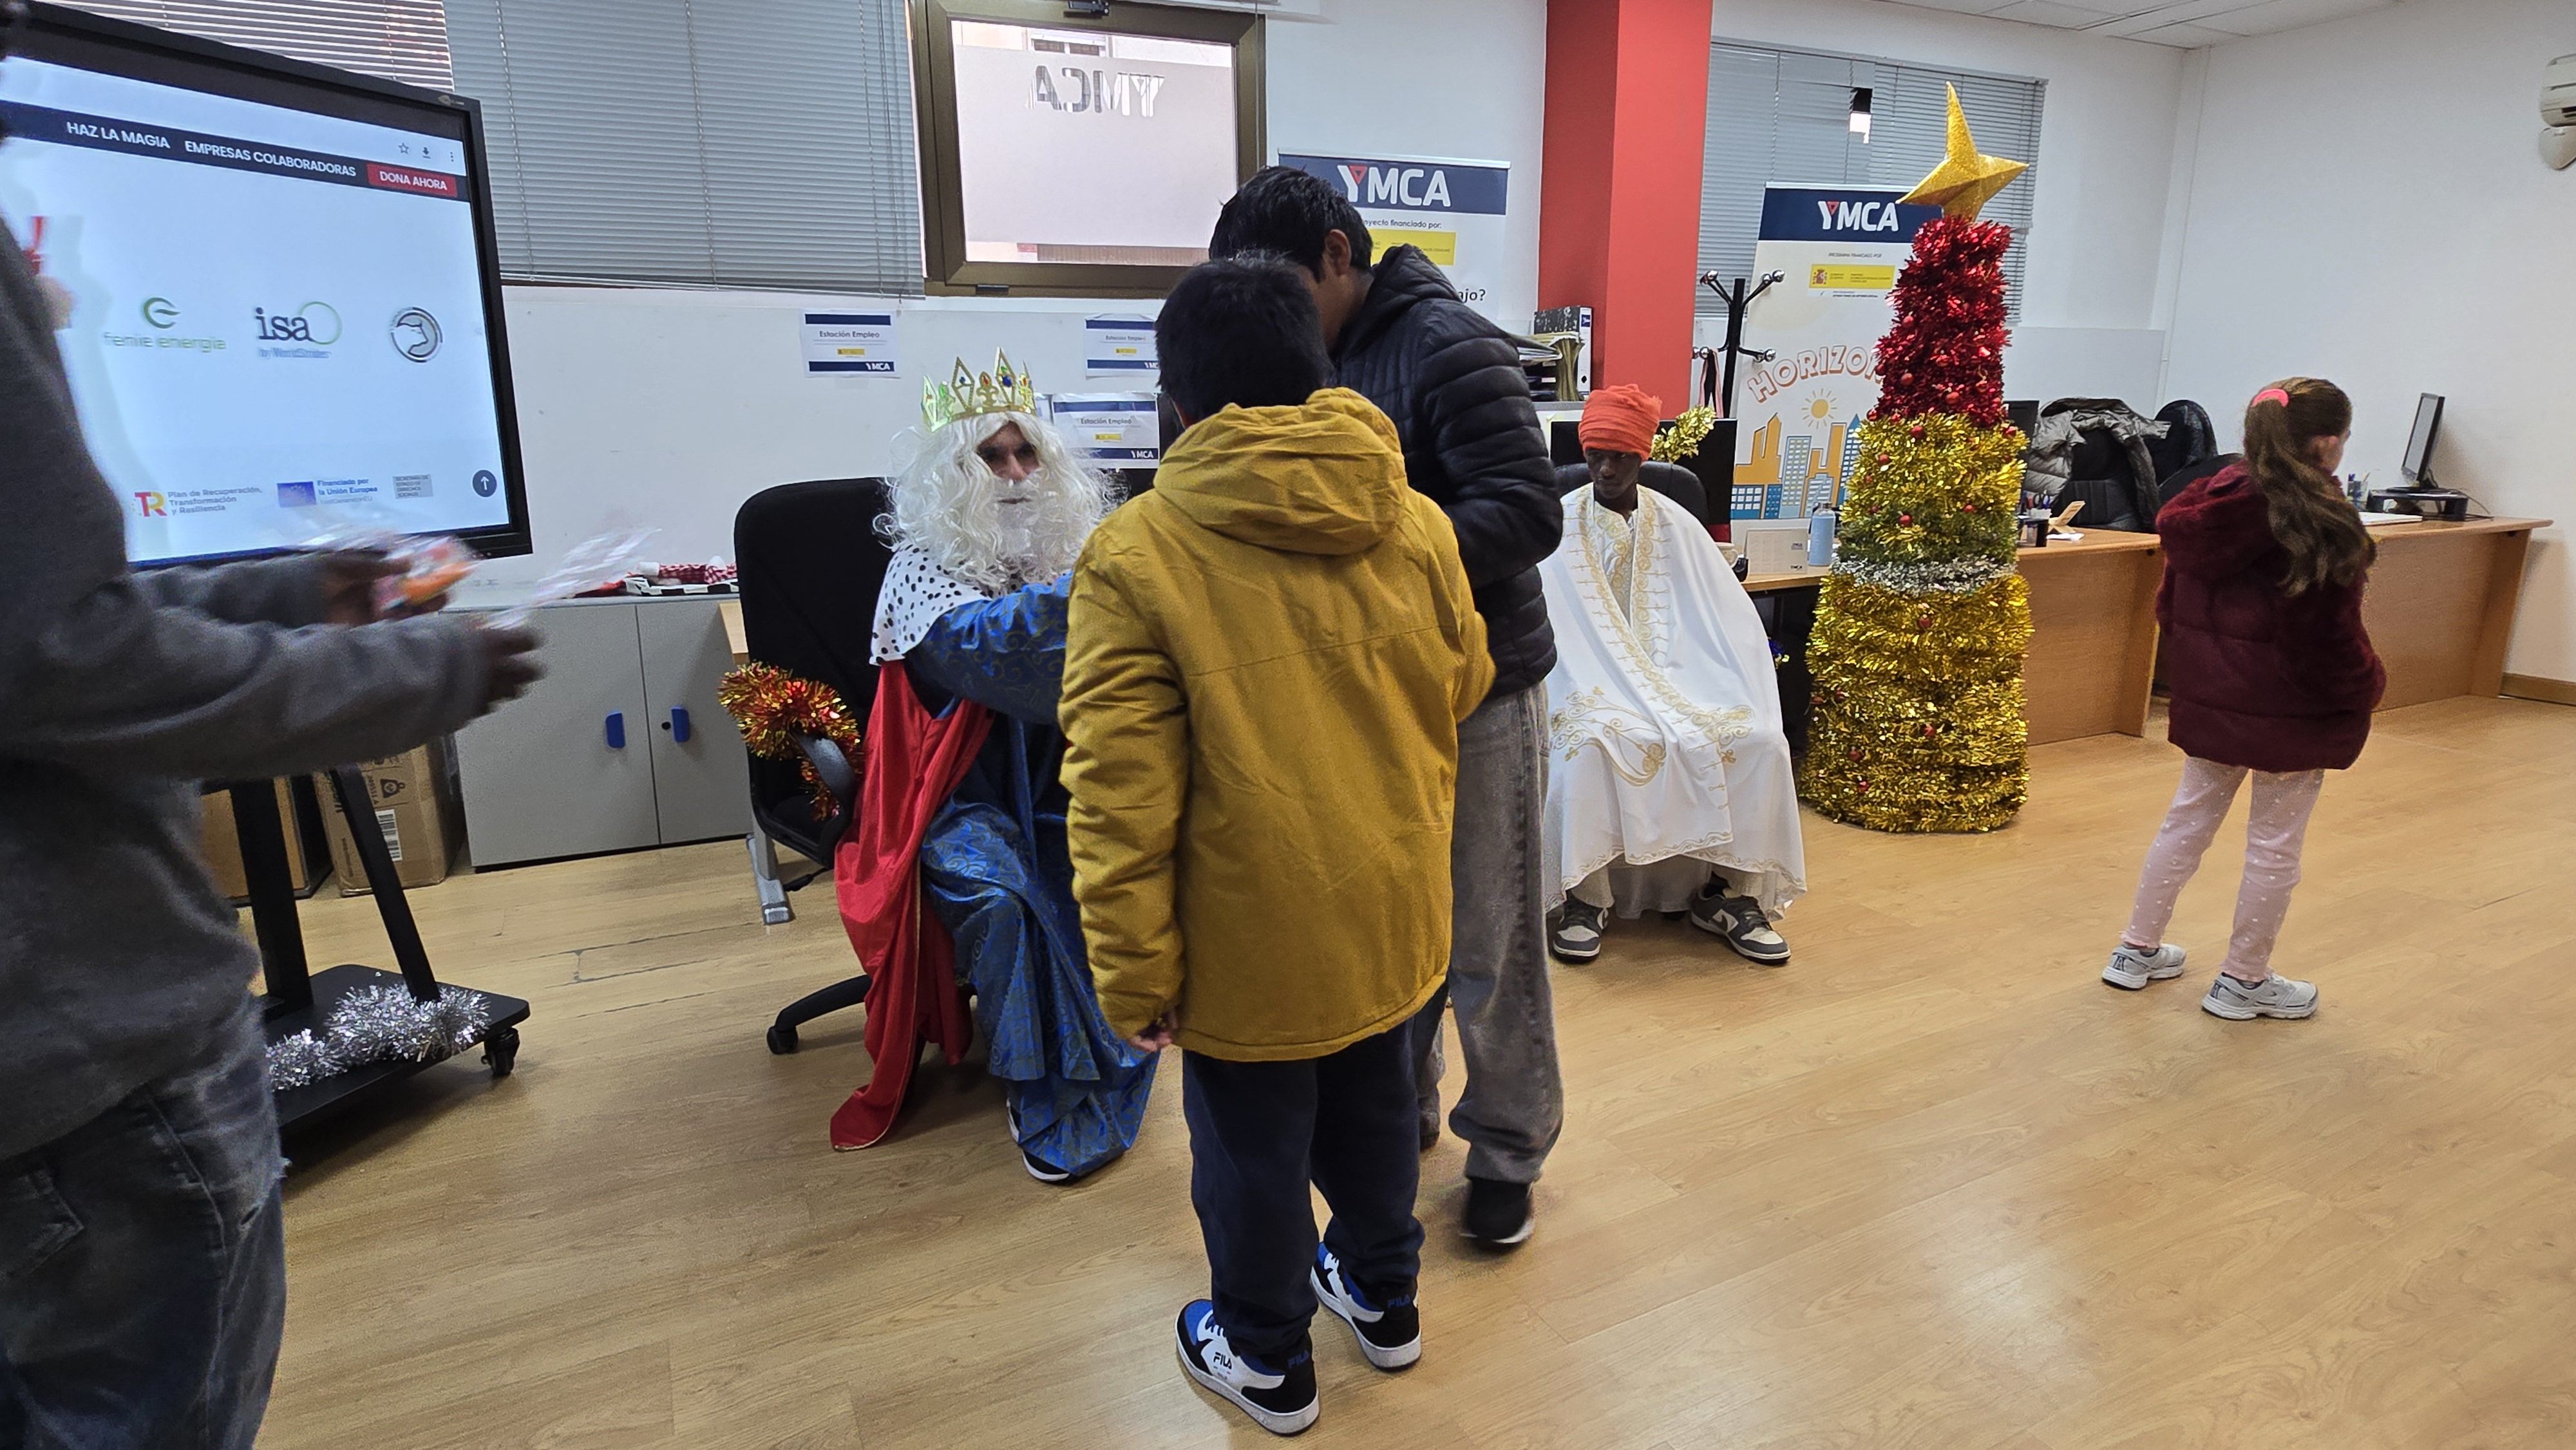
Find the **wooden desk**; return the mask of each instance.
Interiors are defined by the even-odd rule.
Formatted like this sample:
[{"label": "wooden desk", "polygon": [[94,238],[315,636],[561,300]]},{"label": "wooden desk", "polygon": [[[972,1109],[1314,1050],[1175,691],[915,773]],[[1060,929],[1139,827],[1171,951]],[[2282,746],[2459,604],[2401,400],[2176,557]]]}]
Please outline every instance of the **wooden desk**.
[{"label": "wooden desk", "polygon": [[2387,669],[2388,687],[2381,709],[2393,709],[2462,695],[2497,696],[2500,692],[2531,532],[2551,525],[2550,519],[2501,518],[2460,522],[2430,521],[2373,528],[2379,552],[2364,594],[2364,622]]},{"label": "wooden desk", "polygon": [[718,613],[730,651],[733,664],[738,668],[750,662],[739,599],[721,601],[718,606]]},{"label": "wooden desk", "polygon": [[[2023,670],[2031,744],[2039,744],[2105,733],[2143,734],[2153,679],[2156,638],[2154,600],[2161,573],[2161,550],[2156,536],[2095,530],[2074,541],[2018,550],[2030,594],[2034,632]],[[1804,629],[1793,625],[1782,630],[1782,642],[1800,666],[1796,679],[1783,670],[1784,707],[1803,719],[1805,712]],[[1752,575],[1743,582],[1750,593],[1815,589],[1827,571],[1807,570]],[[1803,740],[1803,729],[1792,728],[1793,745]]]},{"label": "wooden desk", "polygon": [[2034,633],[2023,666],[2029,741],[2034,745],[2109,733],[2143,736],[2153,683],[2157,634],[2154,604],[2162,573],[2161,542],[2153,535],[2091,529],[2079,539],[2019,550],[2019,568],[2028,588]]}]

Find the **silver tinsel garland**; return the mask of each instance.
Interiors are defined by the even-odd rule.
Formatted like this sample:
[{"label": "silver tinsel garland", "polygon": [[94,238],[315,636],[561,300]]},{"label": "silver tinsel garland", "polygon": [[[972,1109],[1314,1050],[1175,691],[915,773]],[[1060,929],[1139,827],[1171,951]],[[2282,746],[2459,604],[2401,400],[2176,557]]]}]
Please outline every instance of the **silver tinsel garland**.
[{"label": "silver tinsel garland", "polygon": [[371,986],[348,992],[332,1007],[318,1035],[309,1029],[269,1045],[268,1058],[272,1088],[280,1091],[307,1086],[360,1066],[394,1060],[437,1061],[470,1046],[477,1040],[488,1012],[484,994],[461,988],[444,988],[437,999],[422,1003],[400,986]]},{"label": "silver tinsel garland", "polygon": [[1859,583],[1908,593],[1931,591],[1956,594],[1974,591],[1993,579],[2016,571],[2015,559],[1998,560],[1982,557],[1964,557],[1924,563],[1869,561],[1838,559],[1832,569]]}]

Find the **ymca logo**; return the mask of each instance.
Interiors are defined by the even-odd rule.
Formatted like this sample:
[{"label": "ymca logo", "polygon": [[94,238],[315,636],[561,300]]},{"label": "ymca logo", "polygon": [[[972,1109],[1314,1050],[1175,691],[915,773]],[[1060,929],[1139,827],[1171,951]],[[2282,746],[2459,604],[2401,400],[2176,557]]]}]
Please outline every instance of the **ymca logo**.
[{"label": "ymca logo", "polygon": [[1873,200],[1856,202],[1851,201],[1817,200],[1821,228],[1827,231],[1902,232],[1897,203]]},{"label": "ymca logo", "polygon": [[1454,205],[1446,172],[1443,168],[1386,166],[1363,162],[1344,162],[1334,168],[1348,198],[1355,206],[1399,206],[1427,209],[1449,209]]},{"label": "ymca logo", "polygon": [[144,518],[167,517],[166,496],[158,491],[140,491],[133,495],[138,507],[138,516]]}]

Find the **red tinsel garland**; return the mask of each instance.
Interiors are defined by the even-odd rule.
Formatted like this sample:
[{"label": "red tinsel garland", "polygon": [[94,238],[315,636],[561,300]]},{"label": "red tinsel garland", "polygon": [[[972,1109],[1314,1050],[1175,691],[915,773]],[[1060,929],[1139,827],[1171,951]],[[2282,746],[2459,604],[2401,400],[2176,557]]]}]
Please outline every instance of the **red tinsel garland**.
[{"label": "red tinsel garland", "polygon": [[1962,414],[1984,428],[2003,422],[2002,357],[2007,334],[2000,261],[2011,242],[2011,228],[2002,224],[1944,216],[1930,221],[1918,231],[1911,258],[1891,295],[1897,320],[1878,348],[1883,391],[1873,417],[1906,418],[1935,413]]},{"label": "red tinsel garland", "polygon": [[741,730],[747,750],[762,758],[795,761],[812,792],[817,816],[827,815],[834,803],[816,771],[790,737],[800,735],[829,739],[839,746],[855,770],[864,770],[861,728],[836,690],[769,665],[754,663],[731,670],[720,683],[717,698]]}]

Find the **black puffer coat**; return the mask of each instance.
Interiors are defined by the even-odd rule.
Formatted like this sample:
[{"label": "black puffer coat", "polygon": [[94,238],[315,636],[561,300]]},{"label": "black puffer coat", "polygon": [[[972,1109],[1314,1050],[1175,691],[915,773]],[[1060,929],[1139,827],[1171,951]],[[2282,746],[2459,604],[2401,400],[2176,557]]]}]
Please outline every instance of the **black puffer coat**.
[{"label": "black puffer coat", "polygon": [[1478,609],[1484,617],[1497,676],[1489,698],[1517,692],[1542,683],[1556,660],[1537,567],[1559,544],[1563,515],[1555,472],[1510,335],[1463,303],[1435,264],[1414,246],[1397,246],[1378,259],[1369,296],[1343,329],[1334,352],[1339,384],[1369,397],[1397,426],[1410,485],[1439,505],[1451,520]]}]

